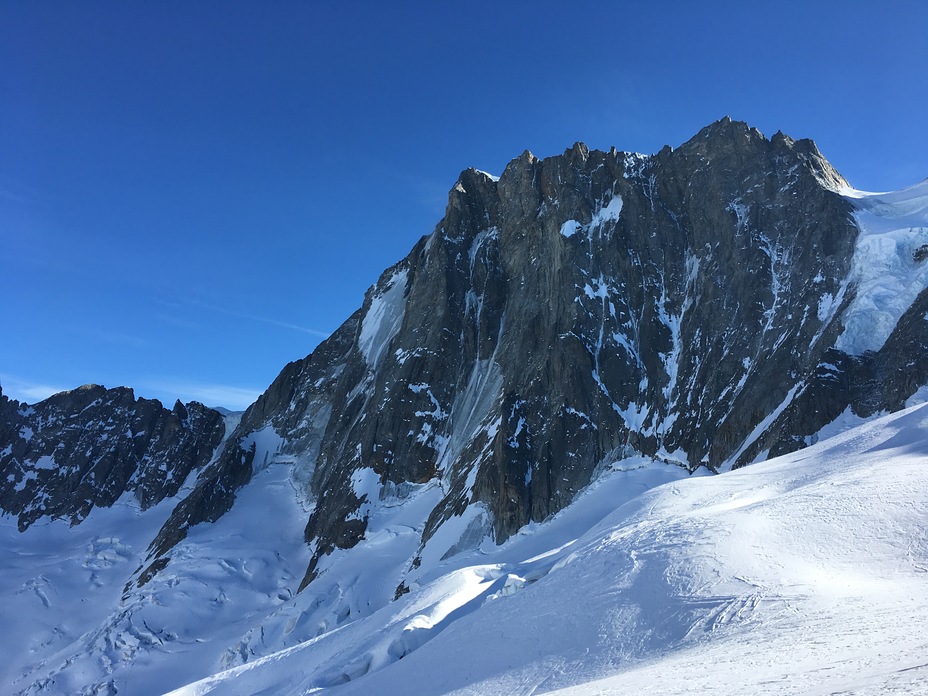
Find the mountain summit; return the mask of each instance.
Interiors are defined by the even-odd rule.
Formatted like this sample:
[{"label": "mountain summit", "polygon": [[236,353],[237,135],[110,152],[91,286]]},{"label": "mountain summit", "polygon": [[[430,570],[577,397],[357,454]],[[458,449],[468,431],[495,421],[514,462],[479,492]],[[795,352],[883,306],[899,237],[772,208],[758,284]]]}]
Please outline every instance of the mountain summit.
[{"label": "mountain summit", "polygon": [[[444,220],[368,292],[363,306],[308,358],[288,366],[245,416],[219,459],[167,522],[152,547],[160,560],[192,525],[214,519],[232,506],[236,490],[275,457],[293,461],[303,498],[312,509],[304,534],[314,553],[302,586],[312,581],[322,560],[363,540],[373,507],[396,504],[422,486],[437,486],[441,498],[429,512],[409,573],[413,578],[423,556],[444,557],[490,536],[500,543],[527,523],[541,521],[566,506],[605,467],[638,454],[689,469],[724,470],[801,447],[849,406],[862,415],[900,406],[928,376],[908,369],[913,346],[927,335],[917,306],[885,337],[889,345],[861,356],[842,353],[834,344],[851,329],[841,319],[859,300],[855,251],[862,233],[848,183],[826,162],[812,142],[778,134],[770,140],[748,125],[723,118],[677,149],[665,148],[655,155],[591,151],[580,142],[562,155],[540,160],[526,152],[508,165],[498,180],[474,169],[464,170],[451,190]],[[900,265],[921,267],[914,249],[896,248]],[[274,446],[257,451],[270,435]],[[437,533],[450,523],[456,533]]]},{"label": "mountain summit", "polygon": [[[601,477],[643,461],[663,463],[674,476],[725,471],[809,446],[828,425],[900,409],[928,380],[928,184],[892,195],[854,191],[810,142],[777,133],[771,140],[746,124],[724,118],[679,147],[649,155],[591,150],[581,143],[541,161],[527,151],[510,163],[498,179],[475,169],[465,170],[451,189],[444,219],[367,292],[362,307],[307,358],[287,365],[266,392],[246,411],[206,467],[193,453],[168,478],[196,481],[167,507],[142,562],[128,579],[119,609],[102,623],[94,640],[111,643],[152,613],[151,602],[181,603],[200,567],[210,564],[208,524],[247,515],[242,502],[270,481],[285,504],[262,515],[263,530],[303,528],[287,562],[270,560],[273,592],[292,581],[299,596],[260,606],[265,615],[223,659],[228,667],[328,632],[427,584],[443,561],[486,544],[501,544],[527,526],[550,519]],[[37,407],[3,406],[9,424],[31,417],[28,427],[0,425],[0,503],[26,527],[44,515],[80,521],[89,510],[72,511],[60,501],[22,502],[39,469],[60,467],[68,447],[34,458],[29,444],[50,422],[34,416]],[[210,435],[169,446],[211,452],[222,437],[221,416],[195,409]],[[180,438],[189,419],[175,408],[172,429]],[[112,656],[103,681],[134,657]],[[157,503],[180,490],[174,485],[151,500]],[[117,499],[109,494],[94,505],[109,506]],[[139,487],[123,487],[141,500]]]}]

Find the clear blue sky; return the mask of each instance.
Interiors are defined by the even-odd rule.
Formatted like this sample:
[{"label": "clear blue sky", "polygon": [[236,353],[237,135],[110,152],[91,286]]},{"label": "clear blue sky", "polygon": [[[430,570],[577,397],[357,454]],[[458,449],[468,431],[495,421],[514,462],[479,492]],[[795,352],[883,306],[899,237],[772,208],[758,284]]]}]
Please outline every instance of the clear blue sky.
[{"label": "clear blue sky", "polygon": [[526,147],[540,157],[557,154],[579,139],[594,148],[655,152],[665,144],[676,146],[724,114],[748,122],[769,136],[778,130],[815,140],[826,157],[859,189],[898,189],[928,177],[928,2],[466,2],[20,2],[0,0],[0,263],[3,299],[0,382],[6,395],[29,401],[88,382],[133,386],[138,395],[242,408],[269,384],[286,362],[305,356],[360,305],[365,289],[436,225],[459,172],[470,165],[496,174]]}]

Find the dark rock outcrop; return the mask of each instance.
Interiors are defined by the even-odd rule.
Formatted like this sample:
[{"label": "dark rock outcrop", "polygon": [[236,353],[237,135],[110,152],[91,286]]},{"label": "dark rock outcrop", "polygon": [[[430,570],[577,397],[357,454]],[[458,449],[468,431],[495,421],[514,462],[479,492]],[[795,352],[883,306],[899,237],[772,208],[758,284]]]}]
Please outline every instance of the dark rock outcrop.
[{"label": "dark rock outcrop", "polygon": [[221,414],[194,401],[186,405],[178,401],[172,410],[166,410],[158,400],[135,399],[132,389],[89,385],[57,394],[35,405],[22,404],[0,394],[0,509],[17,517],[21,531],[42,517],[63,518],[77,525],[95,507],[110,507],[124,492],[131,491],[144,510],[177,493],[190,473],[206,465],[224,436],[225,426]]}]

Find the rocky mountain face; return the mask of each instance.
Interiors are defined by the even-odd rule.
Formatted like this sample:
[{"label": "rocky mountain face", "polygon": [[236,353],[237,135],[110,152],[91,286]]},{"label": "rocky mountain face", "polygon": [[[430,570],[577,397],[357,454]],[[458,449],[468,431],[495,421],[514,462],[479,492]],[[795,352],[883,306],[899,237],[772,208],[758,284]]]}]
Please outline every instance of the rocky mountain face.
[{"label": "rocky mountain face", "polygon": [[[858,193],[828,164],[812,142],[777,134],[769,139],[745,124],[723,118],[683,144],[651,155],[593,151],[579,143],[561,155],[540,160],[525,151],[497,178],[470,168],[451,189],[444,219],[369,290],[361,308],[309,356],[288,365],[225,439],[221,414],[194,403],[168,410],[125,389],[81,388],[28,407],[0,396],[0,506],[25,528],[44,515],[79,523],[93,507],[105,507],[130,490],[145,507],[179,494],[187,477],[196,482],[160,526],[112,612],[73,653],[106,663],[97,685],[113,684],[113,670],[161,641],[207,646],[208,621],[201,616],[187,637],[162,613],[231,574],[238,578],[236,602],[213,598],[217,640],[236,640],[220,658],[225,668],[317,636],[415,590],[443,560],[487,542],[502,543],[526,525],[549,518],[604,472],[643,461],[663,461],[678,472],[726,470],[807,446],[830,422],[900,409],[928,380],[928,182],[895,194]],[[242,548],[246,536],[230,530],[236,552],[210,551],[206,524],[253,518],[237,504],[246,498],[286,502],[261,511],[260,549]],[[267,587],[246,619],[231,612],[256,584]],[[85,663],[68,657],[56,669],[77,674]],[[296,514],[295,552],[285,538]],[[253,551],[261,577],[242,559]],[[38,680],[28,693],[44,692]]]},{"label": "rocky mountain face", "polygon": [[[820,428],[850,407],[860,416],[898,407],[928,378],[924,355],[926,294],[921,291],[884,344],[857,356],[835,347],[847,330],[841,319],[859,293],[854,266],[861,229],[853,200],[838,193],[850,187],[808,140],[795,141],[780,133],[769,139],[745,124],[723,119],[675,150],[667,147],[654,155],[591,151],[579,143],[560,156],[539,160],[525,151],[498,178],[470,169],[453,186],[444,220],[369,291],[360,310],[308,358],[288,365],[267,392],[249,409],[221,455],[174,513],[153,543],[151,559],[160,567],[190,526],[216,519],[232,506],[236,493],[269,458],[293,462],[293,475],[312,511],[304,535],[314,553],[301,587],[315,579],[321,559],[361,542],[373,507],[396,504],[418,485],[437,480],[443,494],[423,525],[419,554],[410,560],[410,574],[441,527],[454,519],[454,539],[442,538],[439,555],[451,554],[490,535],[500,543],[521,527],[563,509],[603,466],[638,454],[688,468],[726,469],[806,445]],[[925,260],[911,254],[901,262],[917,266]],[[260,450],[270,434],[276,444]]]},{"label": "rocky mountain face", "polygon": [[68,519],[72,525],[80,523],[94,507],[109,507],[127,491],[131,491],[144,510],[177,493],[189,475],[210,461],[226,430],[221,414],[196,402],[184,405],[178,401],[172,410],[165,409],[157,400],[135,399],[132,389],[87,385],[71,391],[59,393],[31,407],[0,395],[0,509],[17,517],[21,532],[42,517]]}]

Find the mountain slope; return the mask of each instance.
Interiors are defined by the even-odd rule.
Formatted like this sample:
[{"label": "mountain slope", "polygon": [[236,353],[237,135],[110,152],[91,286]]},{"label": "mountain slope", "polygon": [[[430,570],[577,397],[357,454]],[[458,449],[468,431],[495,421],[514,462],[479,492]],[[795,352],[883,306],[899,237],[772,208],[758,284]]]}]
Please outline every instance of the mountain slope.
[{"label": "mountain slope", "polygon": [[[808,141],[795,141],[779,133],[769,140],[746,125],[723,118],[677,149],[650,156],[590,151],[581,144],[543,162],[524,152],[496,179],[475,170],[466,170],[450,193],[448,209],[440,225],[371,289],[361,309],[310,357],[289,366],[244,418],[219,461],[166,523],[153,546],[152,568],[161,567],[192,524],[214,520],[232,506],[236,492],[255,471],[253,445],[260,432],[280,437],[278,450],[263,453],[292,461],[310,507],[305,539],[314,551],[301,587],[308,585],[339,549],[350,549],[364,538],[372,509],[429,481],[437,482],[443,494],[424,522],[419,547],[396,591],[406,591],[424,557],[439,557],[465,549],[489,534],[500,543],[525,524],[544,519],[566,506],[610,462],[639,454],[688,468],[725,469],[807,445],[816,432],[848,409],[863,415],[896,408],[928,379],[919,344],[928,337],[921,313],[928,264],[908,242],[886,250],[886,260],[912,267],[907,296],[880,325],[888,335],[877,353],[850,354],[841,349],[873,294],[860,271],[873,235],[862,229],[861,201]],[[922,193],[869,207],[891,215],[902,205],[914,240],[928,225]]]},{"label": "mountain slope", "polygon": [[[300,694],[328,686],[336,694],[407,693],[413,683],[417,693],[611,693],[738,694],[918,692],[928,687],[928,471],[928,407],[923,405],[874,421],[800,452],[719,476],[691,478],[662,485],[607,513],[565,546],[560,516],[493,549],[448,561],[429,583],[374,615],[302,645],[176,691],[177,696],[244,693]],[[607,476],[588,494],[595,497],[597,488],[623,488]]]}]

